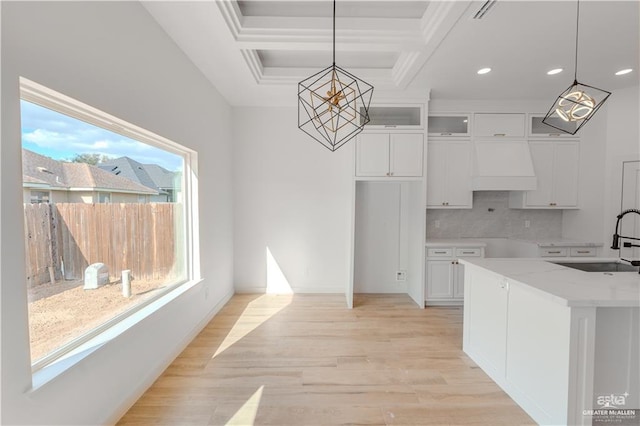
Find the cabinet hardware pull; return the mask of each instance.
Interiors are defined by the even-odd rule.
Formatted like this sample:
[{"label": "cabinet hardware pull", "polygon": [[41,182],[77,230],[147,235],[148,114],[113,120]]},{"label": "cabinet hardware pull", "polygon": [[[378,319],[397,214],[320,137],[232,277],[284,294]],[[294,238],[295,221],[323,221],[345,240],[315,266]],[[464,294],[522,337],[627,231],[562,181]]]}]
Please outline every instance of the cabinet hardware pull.
[{"label": "cabinet hardware pull", "polygon": [[441,135],[446,136],[452,135],[452,133],[450,132],[444,132],[442,133],[441,134]]},{"label": "cabinet hardware pull", "polygon": [[476,252],[472,251],[464,251],[461,253],[466,254],[473,254]]},{"label": "cabinet hardware pull", "polygon": [[506,136],[506,133],[495,133],[494,136],[502,136],[500,137]]},{"label": "cabinet hardware pull", "polygon": [[439,254],[446,254],[446,251],[434,251],[434,253]]},{"label": "cabinet hardware pull", "polygon": [[553,254],[559,254],[562,252],[560,251],[548,251],[548,253]]},{"label": "cabinet hardware pull", "polygon": [[577,250],[577,253],[583,254],[590,253],[590,250]]}]

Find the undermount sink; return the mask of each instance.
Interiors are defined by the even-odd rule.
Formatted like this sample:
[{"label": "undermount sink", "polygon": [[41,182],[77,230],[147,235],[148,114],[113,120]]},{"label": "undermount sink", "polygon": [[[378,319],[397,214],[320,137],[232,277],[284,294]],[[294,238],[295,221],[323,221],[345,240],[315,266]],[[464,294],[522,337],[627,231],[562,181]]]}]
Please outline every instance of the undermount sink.
[{"label": "undermount sink", "polygon": [[638,267],[618,262],[551,262],[551,263],[587,272],[638,272]]}]

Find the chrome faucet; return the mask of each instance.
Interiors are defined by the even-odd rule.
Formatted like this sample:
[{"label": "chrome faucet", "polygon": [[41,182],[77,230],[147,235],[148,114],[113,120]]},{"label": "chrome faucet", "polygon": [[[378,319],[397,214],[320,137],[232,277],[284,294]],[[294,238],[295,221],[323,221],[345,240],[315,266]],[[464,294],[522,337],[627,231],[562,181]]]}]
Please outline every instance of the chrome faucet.
[{"label": "chrome faucet", "polygon": [[[623,236],[619,234],[619,227],[621,219],[626,215],[630,213],[635,213],[640,215],[640,209],[629,209],[621,212],[617,217],[615,232],[613,235],[613,239],[611,249],[616,250],[620,250],[619,241],[621,239],[625,239],[634,240],[638,241],[640,238],[635,237]],[[629,260],[620,258],[629,263],[633,266],[640,266],[640,260]],[[640,247],[640,245],[629,242],[623,242],[623,247]]]}]

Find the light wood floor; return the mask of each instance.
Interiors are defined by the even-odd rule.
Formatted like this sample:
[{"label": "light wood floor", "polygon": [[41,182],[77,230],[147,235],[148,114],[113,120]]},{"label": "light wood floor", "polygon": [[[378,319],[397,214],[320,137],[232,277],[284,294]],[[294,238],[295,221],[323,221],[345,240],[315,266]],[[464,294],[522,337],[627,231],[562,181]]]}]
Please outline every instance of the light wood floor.
[{"label": "light wood floor", "polygon": [[117,424],[122,425],[142,424],[189,425],[437,425],[508,425],[535,424],[530,418],[462,352],[462,308],[428,308],[420,311],[406,295],[357,295],[354,310],[346,310],[344,296],[330,295],[300,295],[290,296],[236,295]]}]

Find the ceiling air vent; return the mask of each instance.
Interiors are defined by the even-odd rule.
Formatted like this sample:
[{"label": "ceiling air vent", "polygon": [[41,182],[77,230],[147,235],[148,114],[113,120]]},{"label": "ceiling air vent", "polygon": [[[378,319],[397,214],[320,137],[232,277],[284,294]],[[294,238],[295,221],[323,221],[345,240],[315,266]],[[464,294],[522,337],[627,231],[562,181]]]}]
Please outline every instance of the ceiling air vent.
[{"label": "ceiling air vent", "polygon": [[497,1],[498,0],[488,0],[484,2],[484,3],[478,10],[475,14],[472,19],[479,20],[484,18],[487,13],[491,10]]}]

